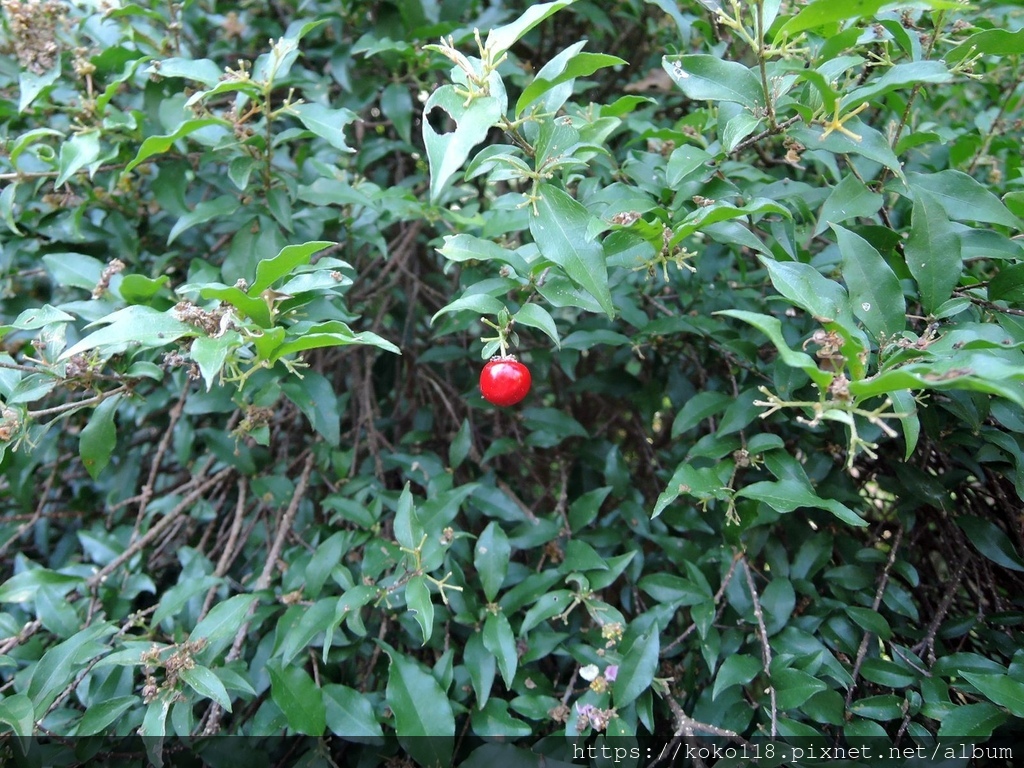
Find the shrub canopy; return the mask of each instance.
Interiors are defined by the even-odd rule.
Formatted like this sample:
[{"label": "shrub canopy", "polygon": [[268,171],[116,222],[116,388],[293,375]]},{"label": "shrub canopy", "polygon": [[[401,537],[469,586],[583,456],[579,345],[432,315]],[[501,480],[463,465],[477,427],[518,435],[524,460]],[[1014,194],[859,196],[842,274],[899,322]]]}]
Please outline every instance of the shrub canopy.
[{"label": "shrub canopy", "polygon": [[[419,765],[444,765],[573,759],[568,737],[656,749],[712,733],[718,743],[931,745],[937,737],[1008,744],[1024,716],[1024,522],[1024,292],[1021,56],[1024,14],[1011,2],[745,2],[326,2],[115,4],[4,0],[4,55],[0,57],[1,221],[0,398],[0,723],[15,734],[74,738],[82,751],[138,733],[156,762],[164,739],[208,734],[313,736],[286,759],[376,761],[405,749]],[[498,409],[481,399],[476,383],[485,360],[509,350],[531,369],[533,390],[520,405]],[[51,765],[55,752],[10,739],[0,749]],[[210,765],[236,765],[242,753],[210,751]]]}]

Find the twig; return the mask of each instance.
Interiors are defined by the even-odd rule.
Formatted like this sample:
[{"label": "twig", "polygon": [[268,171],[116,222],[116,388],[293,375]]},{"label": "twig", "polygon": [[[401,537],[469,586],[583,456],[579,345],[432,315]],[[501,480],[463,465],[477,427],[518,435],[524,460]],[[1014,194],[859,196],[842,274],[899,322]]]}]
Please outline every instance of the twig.
[{"label": "twig", "polygon": [[28,411],[27,416],[32,419],[37,419],[43,417],[60,414],[80,408],[99,404],[113,396],[125,393],[130,389],[128,385],[122,385],[110,391],[102,392],[95,396],[87,399],[63,404],[49,408],[33,411]]},{"label": "twig", "polygon": [[[297,513],[301,501],[305,494],[314,463],[314,454],[310,450],[306,456],[302,472],[288,507],[283,515],[263,569],[255,584],[255,591],[261,591],[268,588],[285,539]],[[243,643],[251,623],[251,617],[255,612],[258,601],[254,601],[250,606],[247,617],[237,631],[231,647],[226,657],[226,664],[240,658]],[[218,704],[212,703],[207,713],[200,731],[206,735],[215,734],[219,729],[219,725],[223,710]]]},{"label": "twig", "polygon": [[[873,601],[872,610],[878,612],[894,561],[903,536],[903,528],[901,524],[897,529],[896,534],[892,543],[887,561],[880,576],[878,586]],[[865,658],[872,633],[866,630],[858,650],[851,675],[852,679],[846,695],[845,706],[849,708],[857,683],[861,666]]]},{"label": "twig", "polygon": [[[718,619],[723,611],[725,606],[721,601],[723,595],[735,573],[736,566],[742,557],[742,551],[737,551],[734,555],[730,567],[713,599],[714,603],[717,607],[716,614],[714,620]],[[696,622],[692,622],[682,634],[662,649],[659,655],[663,657],[670,651],[684,640],[697,628]]]},{"label": "twig", "polygon": [[[235,549],[241,530],[243,521],[248,487],[247,478],[241,476],[238,481],[238,498],[232,523],[228,538],[214,572],[214,577],[221,578],[226,574],[231,563],[237,555]],[[217,589],[215,585],[208,592],[199,616],[199,621],[208,613]]]},{"label": "twig", "polygon": [[131,538],[133,539],[137,536],[147,506],[153,495],[159,469],[166,451],[170,443],[176,423],[182,414],[185,401],[189,388],[188,379],[175,405],[169,413],[169,422],[158,446],[150,467],[148,478],[139,495],[139,507]]},{"label": "twig", "polygon": [[736,146],[730,154],[735,155],[766,138],[781,133],[790,126],[802,120],[801,116],[795,115],[780,123],[777,123],[774,128],[769,128],[753,136],[749,137]]},{"label": "twig", "polygon": [[191,506],[204,492],[224,479],[234,470],[230,468],[225,468],[196,487],[177,505],[142,536],[134,542],[120,555],[105,566],[87,581],[88,588],[93,588],[100,584],[114,571],[150,543],[156,539],[176,521],[179,515]]},{"label": "twig", "polygon": [[769,685],[768,689],[770,698],[771,719],[770,726],[770,737],[774,740],[777,734],[777,698],[774,686],[770,681],[770,668],[772,660],[772,654],[768,639],[762,608],[750,568],[745,557],[741,558],[747,583],[752,597],[753,608],[761,643],[762,661],[765,674],[769,676]]}]

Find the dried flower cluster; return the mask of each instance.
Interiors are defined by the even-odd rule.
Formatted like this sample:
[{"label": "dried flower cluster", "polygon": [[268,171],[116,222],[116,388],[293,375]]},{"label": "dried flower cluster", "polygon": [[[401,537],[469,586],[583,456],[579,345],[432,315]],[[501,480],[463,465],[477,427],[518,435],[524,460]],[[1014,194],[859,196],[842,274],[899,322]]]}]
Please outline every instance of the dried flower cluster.
[{"label": "dried flower cluster", "polygon": [[0,0],[0,4],[8,18],[8,27],[12,37],[14,52],[21,66],[33,73],[40,75],[52,70],[60,53],[57,37],[58,26],[64,23],[67,8],[65,4],[56,0]]}]

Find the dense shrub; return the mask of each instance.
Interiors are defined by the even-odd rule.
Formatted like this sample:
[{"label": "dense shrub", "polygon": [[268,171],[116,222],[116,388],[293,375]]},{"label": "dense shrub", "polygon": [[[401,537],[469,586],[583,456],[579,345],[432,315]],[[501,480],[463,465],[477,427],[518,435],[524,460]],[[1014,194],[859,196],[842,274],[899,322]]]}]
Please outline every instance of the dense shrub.
[{"label": "dense shrub", "polygon": [[[374,763],[405,748],[420,765],[520,760],[573,759],[563,735],[654,750],[713,734],[718,744],[933,745],[937,737],[1010,745],[1024,715],[1024,353],[1022,11],[1011,3],[736,0],[509,3],[453,2],[91,3],[3,0],[5,39],[0,68],[2,271],[0,606],[0,724],[56,742],[0,741],[6,756],[52,765],[137,733],[156,763],[165,738],[222,734],[319,738],[259,747],[264,760]],[[488,405],[476,389],[482,363],[507,349],[531,369],[532,392],[511,409]],[[241,754],[211,744],[210,764],[237,765]]]}]

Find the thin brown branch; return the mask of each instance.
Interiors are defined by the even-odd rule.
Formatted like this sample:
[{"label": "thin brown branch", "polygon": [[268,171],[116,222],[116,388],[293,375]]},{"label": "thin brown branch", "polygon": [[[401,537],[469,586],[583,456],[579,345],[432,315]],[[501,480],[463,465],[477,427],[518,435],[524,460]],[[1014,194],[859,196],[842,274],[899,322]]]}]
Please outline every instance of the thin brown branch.
[{"label": "thin brown branch", "polygon": [[[749,590],[751,594],[754,612],[761,644],[763,667],[766,675],[770,676],[770,668],[772,660],[772,654],[769,642],[763,613],[757,589],[750,569],[745,556],[741,560]],[[770,699],[770,737],[775,740],[777,733],[777,698],[774,685],[769,682],[768,690]]]},{"label": "thin brown branch", "polygon": [[159,537],[177,521],[179,515],[192,506],[197,499],[209,489],[230,475],[234,470],[230,468],[225,468],[200,484],[187,495],[178,504],[156,523],[141,537],[135,541],[120,555],[105,566],[87,581],[88,588],[94,588],[100,584],[112,573],[136,554]]}]

